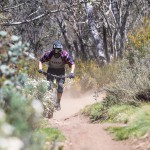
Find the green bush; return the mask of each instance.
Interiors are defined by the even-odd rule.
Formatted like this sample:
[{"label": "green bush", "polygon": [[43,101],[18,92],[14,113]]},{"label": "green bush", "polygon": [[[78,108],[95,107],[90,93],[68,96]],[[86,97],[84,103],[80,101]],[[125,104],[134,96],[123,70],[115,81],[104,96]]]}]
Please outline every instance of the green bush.
[{"label": "green bush", "polygon": [[82,114],[89,117],[91,122],[93,122],[99,120],[99,121],[102,120],[100,121],[104,120],[105,112],[103,109],[102,103],[95,103],[91,105],[87,105],[85,108],[81,110],[81,114]]},{"label": "green bush", "polygon": [[133,116],[132,114],[132,120],[130,120],[129,124],[127,126],[123,127],[109,127],[108,130],[109,131],[115,134],[115,138],[119,140],[122,140],[127,139],[131,137],[139,137],[144,135],[148,132],[150,131],[150,113],[149,109],[150,111],[150,106],[146,105],[144,106],[143,106],[137,111],[136,112]]},{"label": "green bush", "polygon": [[25,87],[23,91],[25,95],[31,99],[35,99],[41,102],[42,105],[44,109],[43,115],[46,117],[51,118],[53,115],[54,110],[52,97],[50,96],[51,92],[52,91],[48,90],[49,82],[46,80],[40,78],[36,79],[28,78],[26,82],[25,83]]},{"label": "green bush", "polygon": [[[22,59],[26,62],[30,60],[24,54],[28,47],[28,44],[22,42],[20,37],[14,35],[10,36],[4,31],[0,31],[0,40],[2,41],[0,49],[0,54],[1,52],[0,59],[0,114],[1,112],[0,119],[0,137],[2,141],[0,145],[0,150],[9,149],[12,144],[5,144],[9,142],[8,141],[14,145],[11,148],[17,150],[22,149],[31,149],[33,148],[39,150],[43,149],[43,141],[40,136],[36,136],[34,131],[37,127],[39,123],[39,119],[42,115],[38,113],[42,111],[42,105],[39,100],[36,99],[29,95],[29,90],[30,89],[25,88],[26,75],[25,73],[27,68],[24,65],[22,69],[17,66]],[[40,92],[40,97],[42,96]],[[26,89],[26,93],[25,90]]]},{"label": "green bush", "polygon": [[99,121],[104,122],[104,121],[116,123],[116,122],[119,123],[127,123],[129,122],[131,118],[129,117],[131,116],[137,111],[138,111],[139,108],[131,105],[125,105],[121,104],[119,105],[115,104],[117,105],[112,105],[108,107],[104,106],[103,102],[99,102],[101,103],[95,103],[91,105],[86,106],[85,108],[81,110],[81,114],[82,114],[89,117],[89,118],[91,122],[95,121]]},{"label": "green bush", "polygon": [[65,139],[65,138],[58,129],[54,128],[46,127],[48,128],[44,128],[38,129],[37,133],[45,135],[46,141],[50,142],[51,141],[57,141],[58,142],[66,140]]},{"label": "green bush", "polygon": [[139,108],[131,105],[113,105],[108,109],[107,116],[108,114],[107,120],[111,122],[115,122],[116,124],[116,122],[121,123],[128,123],[130,120],[132,115],[137,111],[138,111]]},{"label": "green bush", "polygon": [[149,52],[150,42],[150,21],[147,17],[143,17],[145,18],[142,18],[143,21],[142,25],[140,25],[137,27],[132,31],[128,34],[128,40],[129,38],[128,44],[130,52],[130,54],[132,54],[131,58],[129,55],[129,57],[133,60],[132,56],[134,56],[136,52],[136,55],[138,55],[138,57],[142,57],[148,54],[149,54],[150,50]]}]

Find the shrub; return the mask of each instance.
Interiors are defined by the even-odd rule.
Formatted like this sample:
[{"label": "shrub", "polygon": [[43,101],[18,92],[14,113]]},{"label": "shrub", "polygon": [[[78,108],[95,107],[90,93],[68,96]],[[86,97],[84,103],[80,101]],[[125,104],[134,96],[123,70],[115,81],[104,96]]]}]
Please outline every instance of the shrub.
[{"label": "shrub", "polygon": [[82,114],[89,117],[90,121],[94,122],[95,121],[100,121],[102,122],[107,121],[112,122],[125,123],[129,122],[131,118],[129,117],[132,115],[138,110],[138,107],[133,106],[129,105],[118,105],[104,106],[103,102],[99,102],[101,103],[94,103],[96,104],[86,106],[82,111],[81,109],[81,114]]},{"label": "shrub", "polygon": [[[150,66],[149,60],[150,56],[148,55],[140,59],[136,58],[134,59],[135,61],[134,65],[130,66],[127,59],[125,59],[117,66],[120,68],[118,72],[118,74],[116,74],[116,81],[108,85],[105,89],[108,93],[108,97],[111,96],[115,97],[112,103],[114,102],[114,104],[119,102],[124,103],[136,104],[144,99],[144,96],[143,97],[143,99],[140,99],[140,95],[141,95],[145,95],[145,97],[150,97],[148,96],[150,93],[148,92],[150,89],[150,72],[149,74]],[[145,100],[149,100],[147,99],[146,99]]]},{"label": "shrub", "polygon": [[150,35],[150,23],[148,19],[144,17],[144,24],[142,25],[130,32],[128,36],[129,40],[127,48],[128,52],[126,52],[126,56],[125,56],[124,60],[118,62],[116,67],[118,68],[118,71],[115,77],[115,81],[108,85],[105,89],[108,93],[106,100],[109,104],[111,98],[113,97],[111,104],[124,103],[137,104],[142,101],[149,101],[150,99],[150,51],[149,47]]},{"label": "shrub", "polygon": [[117,71],[116,68],[115,64],[108,64],[103,67],[98,67],[94,61],[83,62],[77,61],[76,62],[76,76],[75,80],[73,84],[77,89],[83,91],[87,91],[92,89],[96,89],[96,90],[100,87],[102,87],[107,84],[108,84],[112,81],[114,81],[116,72]]},{"label": "shrub", "polygon": [[26,75],[24,72],[26,72],[26,66],[23,66],[23,68],[18,68],[17,66],[21,59],[22,60],[28,61],[29,59],[24,56],[24,52],[28,49],[28,44],[24,43],[22,43],[21,38],[17,36],[14,35],[10,36],[4,31],[0,31],[0,38],[2,42],[0,46],[0,87],[0,112],[5,115],[0,116],[0,132],[2,132],[2,134],[0,134],[0,149],[10,149],[10,147],[13,149],[19,150],[24,148],[25,149],[31,149],[29,148],[34,147],[34,149],[41,150],[43,146],[43,142],[39,136],[34,137],[35,135],[34,129],[38,126],[39,117],[41,116],[38,115],[39,110],[42,110],[42,106],[40,102],[34,99],[29,96],[26,95],[23,90],[25,85]]},{"label": "shrub", "polygon": [[102,121],[106,119],[105,112],[103,108],[102,103],[95,103],[91,105],[87,105],[85,108],[81,110],[81,114],[82,114],[89,117],[91,122],[98,121],[96,120]]},{"label": "shrub", "polygon": [[128,44],[128,49],[130,49],[130,54],[133,54],[130,58],[135,54],[135,52],[137,53],[139,57],[142,57],[149,53],[150,39],[150,20],[147,18],[143,18],[143,24],[139,26],[132,31],[128,34],[129,43]]},{"label": "shrub", "polygon": [[44,114],[49,118],[51,118],[53,115],[54,109],[52,101],[52,97],[50,96],[51,92],[50,94],[51,91],[48,90],[49,82],[43,79],[39,78],[37,80],[30,78],[28,78],[25,84],[24,93],[26,95],[31,99],[33,99],[37,100],[41,102],[44,109],[43,115]]},{"label": "shrub", "polygon": [[150,131],[150,113],[149,109],[150,111],[150,106],[143,106],[138,110],[140,111],[136,111],[136,112],[132,118],[134,119],[130,120],[130,121],[128,125],[124,127],[109,127],[108,130],[113,133],[115,134],[116,139],[121,140],[127,139],[131,137],[139,137],[144,135],[148,132]]},{"label": "shrub", "polygon": [[139,110],[139,108],[131,105],[115,105],[111,106],[108,110],[107,115],[108,115],[107,120],[111,122],[126,123],[128,123],[130,121],[131,117],[135,112]]}]

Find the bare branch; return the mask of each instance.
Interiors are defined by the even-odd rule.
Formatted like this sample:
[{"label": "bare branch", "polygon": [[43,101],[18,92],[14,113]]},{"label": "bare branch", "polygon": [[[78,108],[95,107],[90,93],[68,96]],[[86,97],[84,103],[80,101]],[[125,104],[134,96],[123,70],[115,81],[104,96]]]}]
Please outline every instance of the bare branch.
[{"label": "bare branch", "polygon": [[55,10],[53,11],[48,11],[34,18],[21,21],[17,22],[11,22],[1,23],[0,25],[5,26],[10,26],[23,24],[31,22],[37,20],[46,16],[50,14],[51,13],[56,13],[61,11],[59,10]]},{"label": "bare branch", "polygon": [[30,17],[35,14],[40,10],[40,5],[37,10],[29,15],[28,17]]},{"label": "bare branch", "polygon": [[27,3],[25,2],[11,7],[7,7],[1,10],[0,12],[3,12],[7,10],[16,8],[21,6]]}]

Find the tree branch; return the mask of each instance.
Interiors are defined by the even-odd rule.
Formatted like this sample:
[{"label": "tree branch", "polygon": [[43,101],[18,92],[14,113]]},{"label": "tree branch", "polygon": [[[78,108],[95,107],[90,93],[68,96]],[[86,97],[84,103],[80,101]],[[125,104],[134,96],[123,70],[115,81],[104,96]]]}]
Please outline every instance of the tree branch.
[{"label": "tree branch", "polygon": [[59,10],[56,10],[52,11],[48,11],[36,17],[31,19],[27,19],[22,21],[14,22],[9,22],[1,23],[0,25],[5,26],[10,26],[23,24],[32,22],[33,21],[37,20],[46,16],[50,14],[51,13],[56,13],[61,11]]},{"label": "tree branch", "polygon": [[11,7],[6,7],[0,11],[1,12],[7,11],[7,10],[16,8],[21,6],[27,3],[25,2]]}]

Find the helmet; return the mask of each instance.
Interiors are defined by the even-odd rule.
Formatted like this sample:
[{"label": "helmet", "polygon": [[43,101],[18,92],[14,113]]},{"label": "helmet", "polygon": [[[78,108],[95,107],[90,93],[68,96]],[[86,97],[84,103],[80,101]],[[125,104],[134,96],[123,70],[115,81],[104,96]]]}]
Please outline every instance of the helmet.
[{"label": "helmet", "polygon": [[62,49],[63,47],[60,41],[54,41],[53,45],[53,49]]}]

